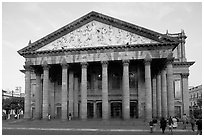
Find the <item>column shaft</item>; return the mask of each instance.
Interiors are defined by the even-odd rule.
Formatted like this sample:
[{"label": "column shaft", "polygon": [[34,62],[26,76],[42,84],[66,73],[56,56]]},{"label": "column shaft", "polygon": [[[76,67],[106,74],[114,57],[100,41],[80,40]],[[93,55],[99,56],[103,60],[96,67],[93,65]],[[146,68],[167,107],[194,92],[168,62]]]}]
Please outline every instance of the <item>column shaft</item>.
[{"label": "column shaft", "polygon": [[174,97],[173,82],[173,70],[172,61],[168,61],[167,66],[167,99],[168,103],[167,101],[168,109],[168,116],[174,116]]},{"label": "column shaft", "polygon": [[122,106],[123,118],[125,119],[129,119],[130,117],[130,99],[129,84],[129,60],[124,60],[123,63],[123,87],[122,85],[123,89],[123,101]]},{"label": "column shaft", "polygon": [[40,74],[36,72],[35,75],[36,73],[36,82],[35,97],[35,119],[40,119],[40,104],[41,106],[40,101],[40,91],[41,87],[40,89],[41,83],[41,75]]},{"label": "column shaft", "polygon": [[81,78],[81,103],[80,107],[81,105],[80,111],[81,109],[80,113],[81,117],[82,120],[86,120],[87,118],[87,63],[82,63],[82,67]]},{"label": "column shaft", "polygon": [[26,71],[25,74],[25,98],[24,109],[25,107],[24,118],[26,119],[30,119],[31,117],[31,70],[30,66],[25,65],[24,67]]},{"label": "column shaft", "polygon": [[155,119],[157,116],[157,108],[156,95],[157,97],[156,90],[156,78],[153,78],[152,81],[152,106],[153,112],[152,110],[153,115],[152,115]]},{"label": "column shaft", "polygon": [[148,60],[146,61],[145,62],[145,88],[146,86],[145,90],[146,88],[145,95],[145,109],[146,121],[150,121],[152,118],[152,94],[151,90],[152,92],[151,87],[151,67],[150,69],[151,64],[149,63],[152,63]]},{"label": "column shaft", "polygon": [[67,93],[68,95],[67,90],[68,87],[67,86],[68,77],[67,79],[68,64],[62,64],[62,89],[61,100],[62,98],[61,102],[62,100],[61,104],[62,108],[61,106],[62,114],[61,112],[62,116],[61,119],[63,120],[67,120]]},{"label": "column shaft", "polygon": [[74,87],[73,83],[74,79],[73,72],[71,71],[69,71],[69,114],[70,112],[73,117],[73,111],[74,107],[73,109],[74,105],[73,102],[74,104],[73,100],[74,96],[73,95],[73,85]]},{"label": "column shaft", "polygon": [[49,79],[49,67],[50,66],[47,65],[43,66],[44,71],[43,69],[43,119],[46,119],[48,114],[49,100],[48,102],[49,97],[48,93],[49,83],[48,85]]},{"label": "column shaft", "polygon": [[156,83],[157,95],[156,99],[157,97],[156,101],[157,99],[157,117],[160,118],[161,118],[161,74],[159,73],[156,78]]},{"label": "column shaft", "polygon": [[162,117],[167,118],[167,92],[166,77],[166,72],[167,71],[163,70],[161,72],[161,103]]},{"label": "column shaft", "polygon": [[96,107],[96,102],[93,102],[93,108],[94,118],[97,118]]},{"label": "column shaft", "polygon": [[108,113],[109,115],[108,109],[109,111],[108,106],[108,65],[107,67],[108,63],[107,65],[108,62],[102,62],[102,119],[107,120],[109,117]]},{"label": "column shaft", "polygon": [[183,100],[183,114],[189,115],[189,108],[190,104],[188,100],[189,96],[188,87],[188,78],[189,74],[187,73],[188,74],[184,73],[186,74],[182,74],[182,86]]},{"label": "column shaft", "polygon": [[74,79],[74,117],[77,118],[78,118],[78,98],[79,86],[78,79],[76,76]]}]

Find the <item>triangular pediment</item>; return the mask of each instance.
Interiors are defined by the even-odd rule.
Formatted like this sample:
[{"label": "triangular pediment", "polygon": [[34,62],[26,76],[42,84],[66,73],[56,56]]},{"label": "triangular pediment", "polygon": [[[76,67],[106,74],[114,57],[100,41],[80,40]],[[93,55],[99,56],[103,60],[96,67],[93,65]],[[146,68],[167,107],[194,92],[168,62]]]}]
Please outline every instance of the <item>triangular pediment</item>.
[{"label": "triangular pediment", "polygon": [[110,46],[115,45],[115,46],[119,45],[136,44],[159,43],[158,42],[133,33],[119,28],[113,27],[112,25],[108,25],[94,20],[67,34],[59,38],[39,49],[36,51],[52,50],[67,49],[80,48],[106,46]]},{"label": "triangular pediment", "polygon": [[166,43],[178,41],[177,39],[168,36],[148,29],[126,22],[103,14],[92,11],[91,12],[76,20],[48,35],[32,43],[28,43],[30,44],[17,52],[21,55],[30,54],[30,53],[44,51],[53,51],[65,49],[70,49],[94,47],[115,46],[120,45],[137,44]]}]

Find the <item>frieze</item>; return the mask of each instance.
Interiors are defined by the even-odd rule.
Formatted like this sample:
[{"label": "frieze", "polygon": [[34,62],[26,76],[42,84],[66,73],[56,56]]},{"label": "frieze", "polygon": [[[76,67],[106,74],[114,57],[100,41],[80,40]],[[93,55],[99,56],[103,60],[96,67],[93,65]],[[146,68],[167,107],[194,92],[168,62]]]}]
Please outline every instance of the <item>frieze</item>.
[{"label": "frieze", "polygon": [[53,62],[56,64],[61,64],[64,59],[67,63],[73,63],[90,62],[105,61],[124,60],[132,60],[141,59],[145,59],[146,55],[148,54],[152,59],[157,58],[167,58],[168,54],[172,51],[171,50],[167,50],[163,51],[164,50],[159,51],[131,51],[117,52],[97,53],[84,53],[73,55],[72,54],[68,55],[50,56],[42,57],[30,58],[26,58],[34,65],[42,65],[45,60],[48,64],[53,64]]},{"label": "frieze", "polygon": [[156,43],[159,43],[155,41],[124,30],[96,21],[91,21],[83,26],[71,32],[52,42],[37,50],[37,51],[52,50],[67,49],[74,48],[93,47],[105,46],[116,45],[136,44]]}]

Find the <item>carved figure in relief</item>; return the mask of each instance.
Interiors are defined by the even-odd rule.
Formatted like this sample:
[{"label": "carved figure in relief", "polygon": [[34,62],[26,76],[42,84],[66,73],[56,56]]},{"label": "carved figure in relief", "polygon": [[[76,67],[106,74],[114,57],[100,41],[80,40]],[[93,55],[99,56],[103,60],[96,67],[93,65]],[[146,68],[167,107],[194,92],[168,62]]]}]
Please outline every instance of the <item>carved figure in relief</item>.
[{"label": "carved figure in relief", "polygon": [[151,40],[133,33],[114,27],[110,25],[104,24],[97,21],[93,21],[77,29],[58,39],[41,48],[41,49],[38,50],[53,50],[62,49],[62,47],[65,49],[70,48],[89,47],[105,46],[110,45],[123,45],[128,43],[129,44],[135,44],[152,43],[156,43],[156,41]]}]

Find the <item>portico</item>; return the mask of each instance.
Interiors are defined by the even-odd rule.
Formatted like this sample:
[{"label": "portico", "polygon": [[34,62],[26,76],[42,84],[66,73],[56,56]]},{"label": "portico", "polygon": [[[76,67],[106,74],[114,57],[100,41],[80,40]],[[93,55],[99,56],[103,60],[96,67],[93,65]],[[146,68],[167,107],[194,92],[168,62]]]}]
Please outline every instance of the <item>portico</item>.
[{"label": "portico", "polygon": [[[132,118],[144,118],[147,122],[154,117],[166,117],[175,115],[175,106],[174,75],[181,74],[181,72],[175,73],[175,61],[176,57],[174,51],[179,44],[178,39],[165,35],[150,31],[128,23],[118,20],[111,20],[110,22],[111,17],[107,17],[102,14],[92,12],[78,20],[81,23],[70,24],[65,27],[60,29],[51,35],[33,43],[29,43],[27,47],[18,52],[25,57],[26,61],[25,66],[25,118],[31,118],[31,105],[32,99],[31,95],[34,95],[35,109],[35,119],[46,119],[49,113],[52,118],[59,118],[66,121],[70,113],[74,119],[86,120],[89,118],[99,118],[106,120],[113,118],[122,118],[125,120]],[[183,77],[183,83],[187,83],[186,77]],[[192,64],[186,62],[184,65]],[[71,26],[75,28],[70,30]],[[183,106],[186,110],[186,105]]]}]

